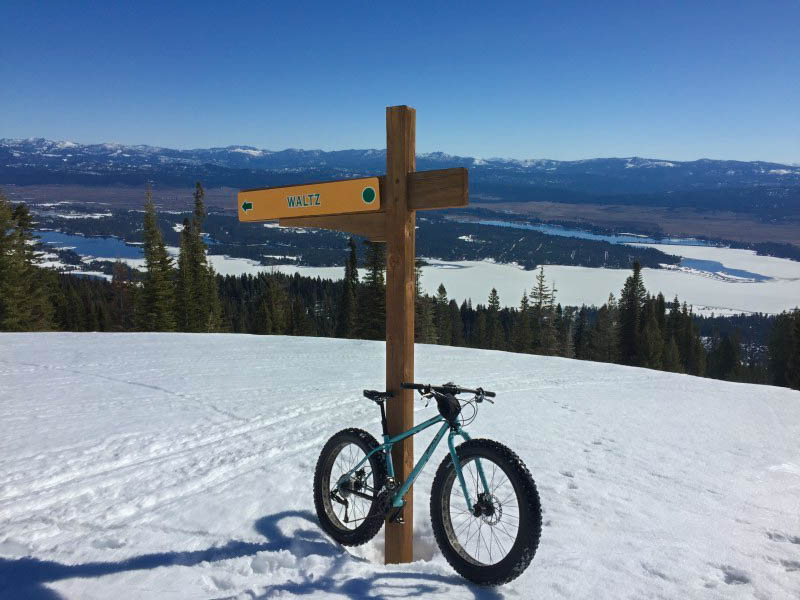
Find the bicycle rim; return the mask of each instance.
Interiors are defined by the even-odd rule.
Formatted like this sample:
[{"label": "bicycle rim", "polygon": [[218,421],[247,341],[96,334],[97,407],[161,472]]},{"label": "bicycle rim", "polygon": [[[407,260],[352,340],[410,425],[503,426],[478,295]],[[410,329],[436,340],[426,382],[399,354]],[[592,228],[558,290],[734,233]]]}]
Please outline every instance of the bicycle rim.
[{"label": "bicycle rim", "polygon": [[[348,473],[361,461],[367,456],[364,450],[354,443],[346,442],[333,449],[326,475],[323,480],[324,489],[329,491],[323,495],[323,504],[327,515],[335,526],[344,530],[353,530],[360,526],[369,515],[376,493],[372,466],[369,460],[360,467],[357,475],[337,489],[337,484],[344,475]],[[334,490],[341,499],[347,500],[347,506],[334,500],[331,495]],[[372,500],[356,495],[351,491],[356,491],[373,496]]]},{"label": "bicycle rim", "polygon": [[[520,530],[520,512],[521,500],[508,474],[500,465],[486,457],[471,457],[463,459],[461,467],[467,489],[474,505],[479,504],[483,510],[479,517],[469,510],[453,468],[445,481],[442,499],[442,512],[444,529],[452,547],[464,560],[479,566],[490,566],[499,563],[509,554],[516,543]],[[479,458],[490,490],[487,496],[477,468],[477,459]]]}]

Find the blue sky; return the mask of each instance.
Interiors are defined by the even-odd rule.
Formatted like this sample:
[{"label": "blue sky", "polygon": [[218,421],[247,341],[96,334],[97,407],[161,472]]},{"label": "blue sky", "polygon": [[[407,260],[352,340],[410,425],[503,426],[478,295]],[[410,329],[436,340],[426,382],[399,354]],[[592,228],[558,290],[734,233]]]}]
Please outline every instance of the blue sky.
[{"label": "blue sky", "polygon": [[634,2],[603,6],[597,2],[442,3],[266,2],[22,2],[4,0],[0,24],[0,137],[44,137],[85,142],[115,141],[185,148],[244,144],[273,150],[289,147],[335,149],[385,146],[384,107],[404,103],[417,108],[417,150],[485,157],[576,159],[603,156],[643,156],[687,160],[703,157],[800,163],[800,0],[777,2]]}]

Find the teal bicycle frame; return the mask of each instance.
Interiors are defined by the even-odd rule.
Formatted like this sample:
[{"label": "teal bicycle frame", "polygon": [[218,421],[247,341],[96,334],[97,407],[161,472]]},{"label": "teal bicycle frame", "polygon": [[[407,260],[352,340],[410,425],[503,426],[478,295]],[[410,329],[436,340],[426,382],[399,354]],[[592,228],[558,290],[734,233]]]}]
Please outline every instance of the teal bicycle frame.
[{"label": "teal bicycle frame", "polygon": [[[403,498],[426,465],[428,461],[446,433],[448,433],[448,441],[449,453],[455,469],[461,489],[469,510],[473,511],[473,504],[467,489],[460,463],[457,457],[454,441],[456,435],[460,435],[465,441],[471,439],[460,425],[452,426],[442,415],[438,415],[395,436],[391,436],[386,433],[383,434],[383,443],[371,451],[356,465],[341,477],[337,483],[337,487],[345,482],[356,471],[368,461],[369,457],[378,452],[383,452],[385,456],[387,473],[388,477],[394,478],[394,468],[391,455],[391,449],[394,444],[414,435],[438,423],[442,423],[441,427],[413,469],[408,478],[393,495],[391,505],[396,508],[402,508],[405,503]],[[476,465],[484,490],[488,494],[490,490],[480,460],[476,458]]]}]

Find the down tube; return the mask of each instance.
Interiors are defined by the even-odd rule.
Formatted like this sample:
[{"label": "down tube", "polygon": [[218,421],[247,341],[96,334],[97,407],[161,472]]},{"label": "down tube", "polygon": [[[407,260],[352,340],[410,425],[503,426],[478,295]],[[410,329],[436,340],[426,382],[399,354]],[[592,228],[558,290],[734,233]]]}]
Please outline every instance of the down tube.
[{"label": "down tube", "polygon": [[392,503],[393,507],[401,507],[405,504],[403,498],[421,471],[425,466],[441,440],[450,428],[449,423],[445,422],[437,433],[403,485],[394,496]]}]

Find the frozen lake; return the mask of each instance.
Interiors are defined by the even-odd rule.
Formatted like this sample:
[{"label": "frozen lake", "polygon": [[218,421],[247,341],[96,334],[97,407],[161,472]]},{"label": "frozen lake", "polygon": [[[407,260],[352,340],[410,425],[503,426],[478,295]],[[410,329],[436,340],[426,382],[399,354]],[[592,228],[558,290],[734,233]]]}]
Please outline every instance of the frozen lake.
[{"label": "frozen lake", "polygon": [[[646,288],[653,294],[662,292],[669,301],[676,295],[695,307],[696,312],[721,314],[747,312],[777,313],[800,306],[800,262],[779,258],[757,255],[754,251],[704,245],[678,245],[673,242],[669,244],[641,244],[684,257],[681,265],[667,269],[643,269]],[[427,293],[435,294],[439,284],[444,284],[450,297],[460,302],[470,297],[474,303],[485,303],[491,288],[496,287],[503,306],[517,306],[524,290],[530,291],[534,284],[535,271],[527,271],[514,264],[499,264],[487,261],[466,261],[450,262],[428,258],[429,265],[422,270],[422,286]],[[557,286],[557,301],[564,305],[603,304],[612,291],[617,297],[630,272],[625,270],[553,265],[544,265],[548,282]],[[143,268],[141,249],[112,238],[90,238],[47,232],[45,240],[56,246],[74,246],[79,254],[112,260],[119,258],[132,266]],[[343,276],[343,267],[312,267],[290,264],[266,267],[252,260],[210,254],[209,260],[218,273],[225,275],[274,271],[290,274],[297,272],[305,276],[339,279]],[[172,254],[177,254],[177,248],[168,248]]]}]

